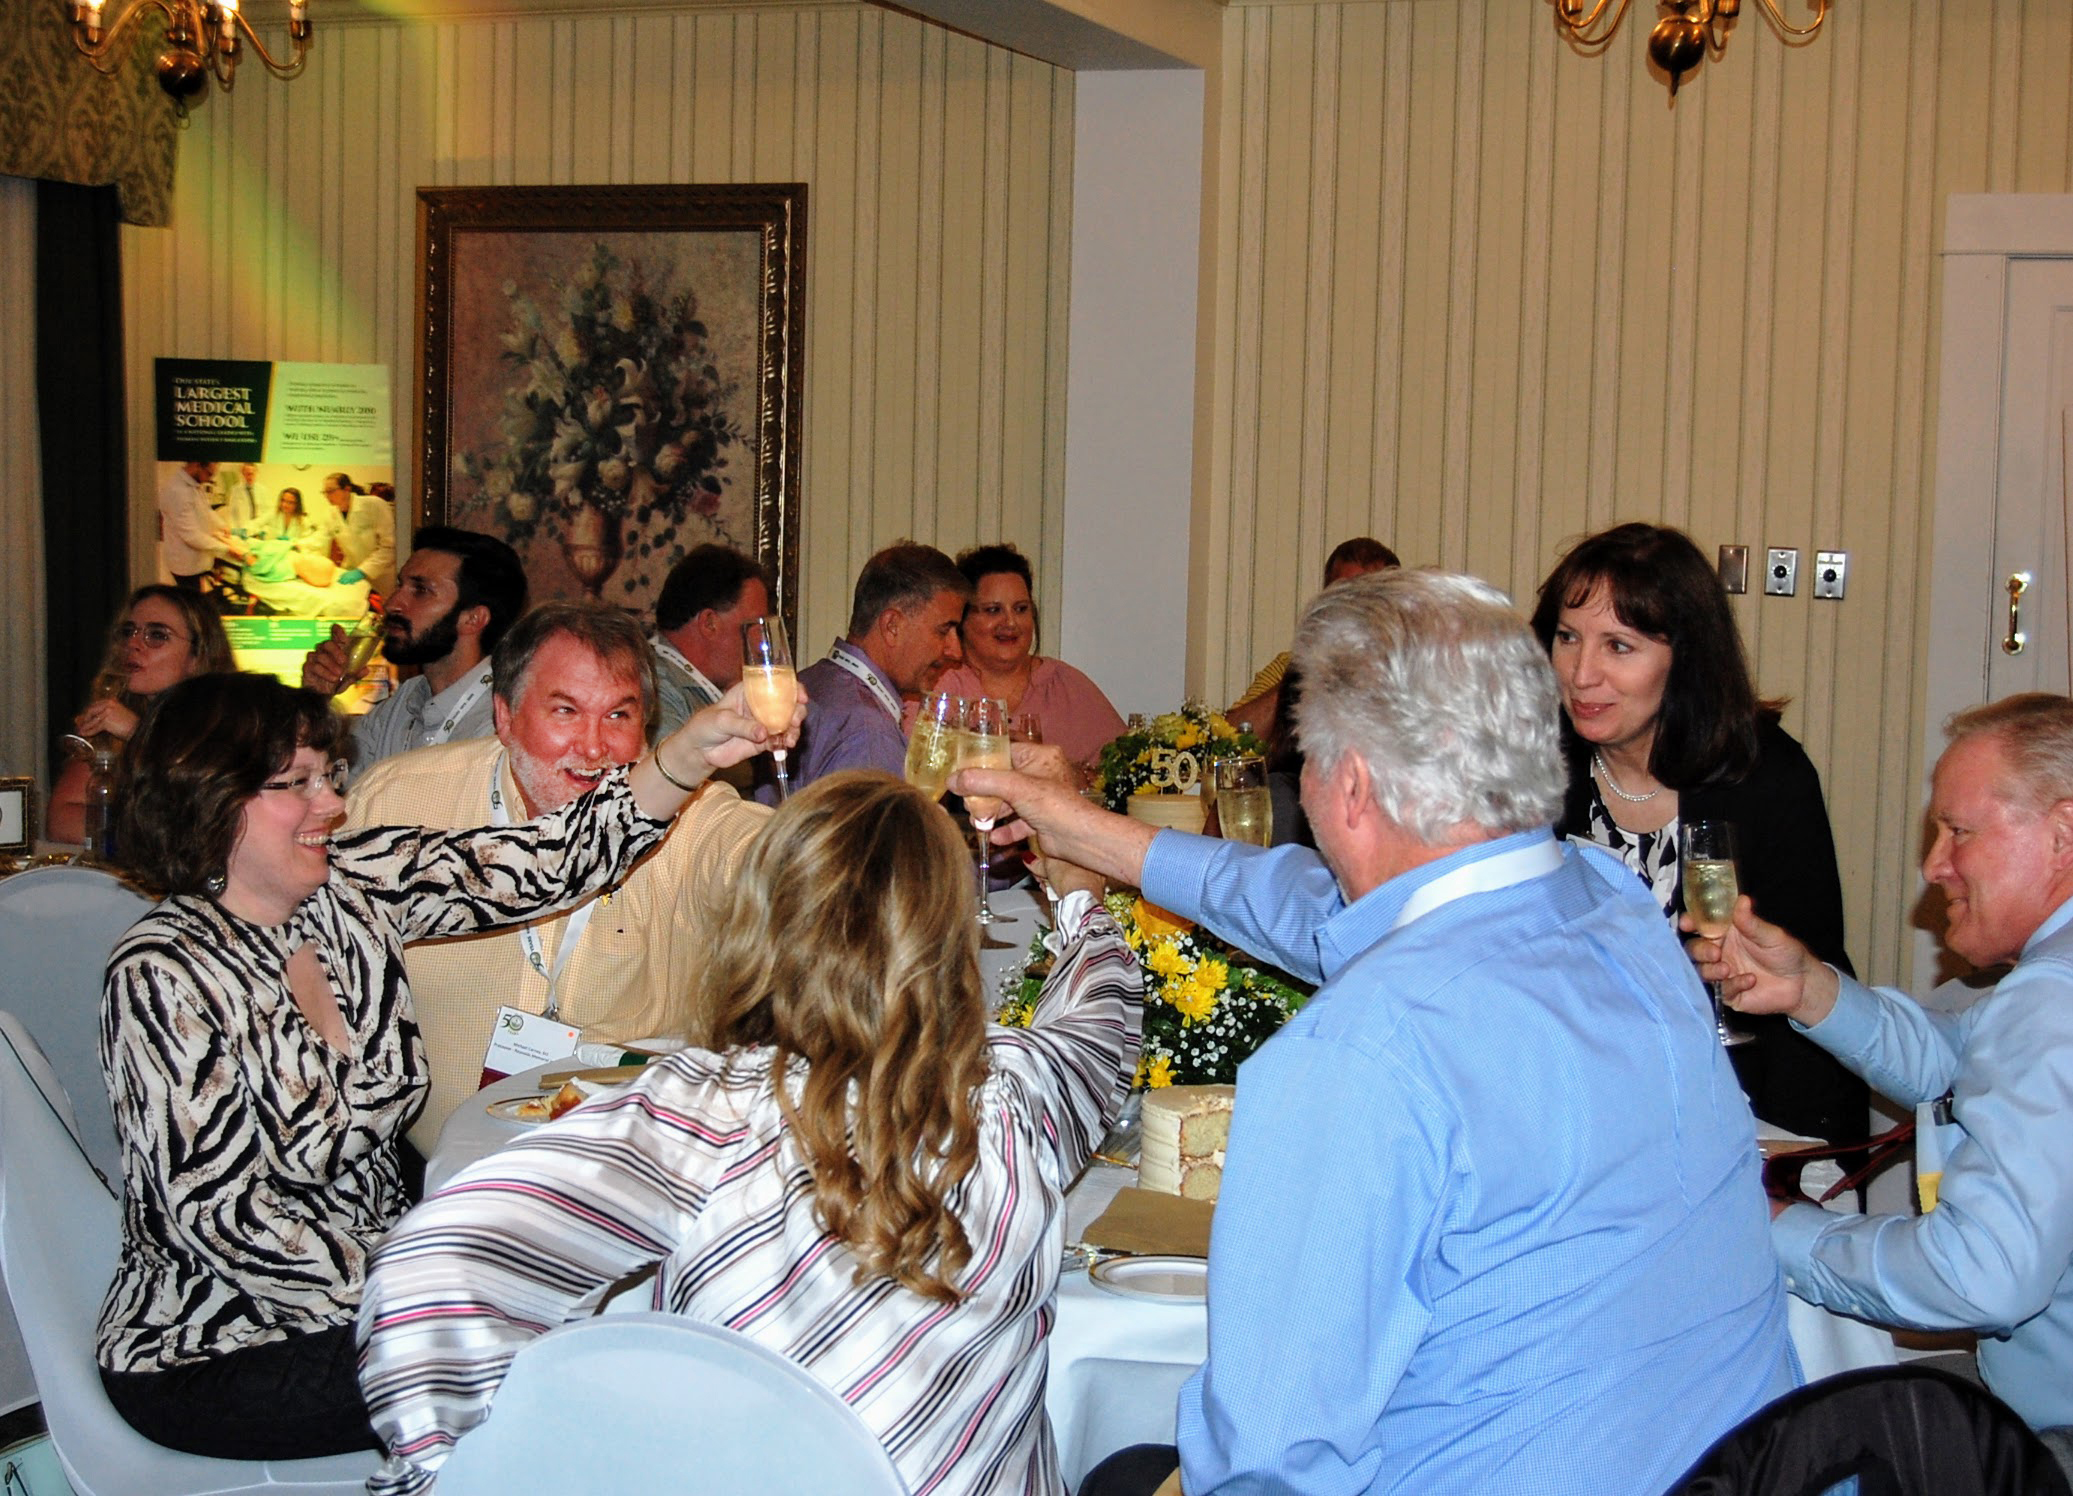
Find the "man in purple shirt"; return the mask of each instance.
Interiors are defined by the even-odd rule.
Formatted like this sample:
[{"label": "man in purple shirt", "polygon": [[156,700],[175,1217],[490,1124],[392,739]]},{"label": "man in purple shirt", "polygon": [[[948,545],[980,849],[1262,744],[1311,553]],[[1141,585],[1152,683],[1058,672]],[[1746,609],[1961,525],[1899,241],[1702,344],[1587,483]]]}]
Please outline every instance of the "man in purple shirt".
[{"label": "man in purple shirt", "polygon": [[[971,586],[949,557],[934,547],[902,540],[870,557],[856,582],[848,636],[835,642],[828,656],[798,672],[811,701],[791,774],[795,790],[843,768],[877,768],[898,776],[903,772],[906,745],[901,723],[902,694],[924,692],[942,671],[962,661],[958,631]],[[757,795],[767,803],[775,803],[775,785],[764,785]]]}]

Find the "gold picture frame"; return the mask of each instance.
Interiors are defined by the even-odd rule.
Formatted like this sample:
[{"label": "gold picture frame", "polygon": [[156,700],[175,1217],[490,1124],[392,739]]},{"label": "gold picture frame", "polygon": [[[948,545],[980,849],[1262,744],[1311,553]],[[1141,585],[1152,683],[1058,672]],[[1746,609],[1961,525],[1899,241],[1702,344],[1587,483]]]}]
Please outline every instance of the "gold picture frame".
[{"label": "gold picture frame", "polygon": [[770,184],[419,189],[418,521],[490,532],[510,542],[524,560],[534,599],[585,595],[647,613],[671,564],[693,545],[714,540],[756,556],[774,577],[773,607],[796,623],[803,356],[806,186]]},{"label": "gold picture frame", "polygon": [[27,854],[32,850],[38,828],[36,818],[37,802],[35,780],[28,776],[0,776],[0,856]]}]

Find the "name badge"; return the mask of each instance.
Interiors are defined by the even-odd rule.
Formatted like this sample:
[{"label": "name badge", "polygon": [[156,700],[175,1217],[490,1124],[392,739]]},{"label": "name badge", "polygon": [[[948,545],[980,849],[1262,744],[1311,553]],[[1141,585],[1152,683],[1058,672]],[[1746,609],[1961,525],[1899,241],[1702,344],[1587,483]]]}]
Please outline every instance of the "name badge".
[{"label": "name badge", "polygon": [[581,1028],[508,1006],[499,1006],[483,1062],[481,1087],[508,1076],[575,1055],[580,1038]]}]

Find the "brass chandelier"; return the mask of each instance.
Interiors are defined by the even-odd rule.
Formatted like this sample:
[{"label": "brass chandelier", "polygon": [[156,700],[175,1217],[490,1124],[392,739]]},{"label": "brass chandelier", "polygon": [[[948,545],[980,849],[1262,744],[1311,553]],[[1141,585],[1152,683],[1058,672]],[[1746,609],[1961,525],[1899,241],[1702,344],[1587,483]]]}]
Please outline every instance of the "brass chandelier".
[{"label": "brass chandelier", "polygon": [[[1652,29],[1646,46],[1650,57],[1667,75],[1672,100],[1684,74],[1696,69],[1709,55],[1720,56],[1741,10],[1741,0],[1660,0],[1661,17]],[[1609,45],[1628,11],[1630,0],[1618,0],[1609,21],[1604,19],[1614,0],[1595,0],[1586,11],[1586,0],[1549,0],[1555,7],[1557,24],[1574,47],[1588,55],[1598,55]],[[1830,0],[1809,0],[1815,13],[1810,23],[1797,28],[1786,21],[1778,0],[1756,0],[1761,9],[1787,45],[1804,45],[1819,32],[1828,12]]]},{"label": "brass chandelier", "polygon": [[232,89],[243,43],[247,41],[265,69],[283,79],[296,77],[305,67],[311,33],[306,0],[291,0],[289,12],[290,57],[284,62],[273,57],[241,12],[239,0],[133,0],[112,27],[102,28],[103,0],[69,0],[74,43],[98,71],[111,75],[122,69],[127,44],[143,16],[155,10],[165,19],[165,43],[154,64],[158,82],[185,115],[187,101],[203,91],[212,76],[226,92]]}]

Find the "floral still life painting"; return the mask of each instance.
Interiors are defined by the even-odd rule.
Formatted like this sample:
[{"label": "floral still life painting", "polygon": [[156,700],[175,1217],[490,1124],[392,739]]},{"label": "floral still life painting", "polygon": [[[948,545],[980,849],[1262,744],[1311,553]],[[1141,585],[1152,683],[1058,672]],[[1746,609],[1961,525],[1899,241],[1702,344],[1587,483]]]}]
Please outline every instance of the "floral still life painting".
[{"label": "floral still life painting", "polygon": [[450,229],[431,266],[443,272],[444,301],[427,305],[427,331],[444,330],[445,394],[432,388],[436,363],[428,340],[425,519],[499,535],[521,554],[535,597],[588,596],[642,612],[650,606],[671,566],[695,545],[714,541],[759,557],[788,583],[794,541],[787,480],[795,466],[790,357],[797,334],[786,308],[796,288],[773,298],[772,234],[757,222],[688,228],[619,226],[607,214],[579,214],[568,228]]}]

